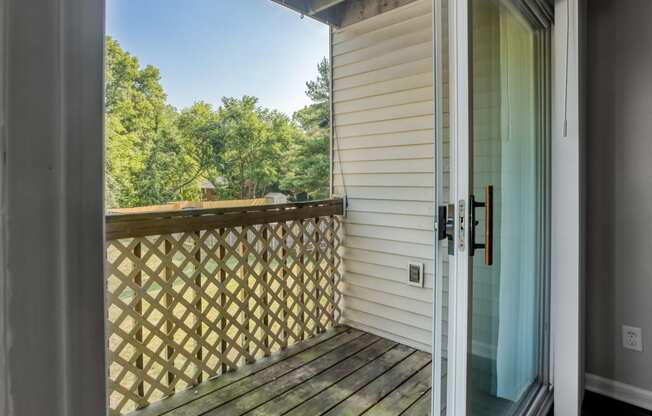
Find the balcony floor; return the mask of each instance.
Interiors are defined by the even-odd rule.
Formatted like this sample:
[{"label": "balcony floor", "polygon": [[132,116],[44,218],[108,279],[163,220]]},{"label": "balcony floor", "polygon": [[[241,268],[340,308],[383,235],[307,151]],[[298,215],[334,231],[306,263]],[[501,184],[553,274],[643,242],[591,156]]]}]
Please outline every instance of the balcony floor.
[{"label": "balcony floor", "polygon": [[338,415],[430,415],[431,355],[383,338],[344,326],[340,326],[319,336],[300,343],[272,356],[202,384],[191,390],[179,393],[139,411],[133,412],[129,416],[182,416],[289,415],[295,416]]}]

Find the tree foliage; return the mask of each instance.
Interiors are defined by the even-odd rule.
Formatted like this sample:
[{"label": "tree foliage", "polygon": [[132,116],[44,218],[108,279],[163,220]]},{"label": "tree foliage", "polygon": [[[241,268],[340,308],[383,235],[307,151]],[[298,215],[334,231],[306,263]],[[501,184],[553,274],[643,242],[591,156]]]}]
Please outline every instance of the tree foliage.
[{"label": "tree foliage", "polygon": [[296,112],[293,118],[306,134],[296,140],[292,149],[288,172],[281,182],[283,188],[291,190],[294,194],[305,192],[310,198],[319,199],[329,197],[330,153],[330,68],[328,60],[324,58],[318,65],[318,74],[317,79],[306,83],[306,93],[313,103]]},{"label": "tree foliage", "polygon": [[220,197],[226,199],[259,197],[271,191],[279,191],[294,195],[304,192],[314,198],[328,197],[329,157],[329,66],[326,60],[318,64],[318,79],[307,83],[307,94],[314,103],[294,114],[292,119],[277,111],[260,107],[256,97],[223,98],[221,106],[215,110],[209,103],[198,102],[180,111],[167,104],[158,69],[152,66],[141,67],[136,57],[123,50],[115,40],[108,38],[106,68],[106,207],[129,207],[165,203],[177,200],[197,200],[201,198],[200,179],[205,178],[214,184]]},{"label": "tree foliage", "polygon": [[141,69],[138,60],[122,49],[117,42],[110,38],[107,42],[105,110],[106,114],[106,171],[107,207],[129,207],[164,203],[176,199],[198,199],[200,194],[198,183],[189,183],[185,186],[179,186],[187,181],[188,172],[196,170],[197,164],[190,155],[195,152],[191,144],[179,131],[177,110],[166,104],[166,96],[160,83],[160,72],[151,65]]}]

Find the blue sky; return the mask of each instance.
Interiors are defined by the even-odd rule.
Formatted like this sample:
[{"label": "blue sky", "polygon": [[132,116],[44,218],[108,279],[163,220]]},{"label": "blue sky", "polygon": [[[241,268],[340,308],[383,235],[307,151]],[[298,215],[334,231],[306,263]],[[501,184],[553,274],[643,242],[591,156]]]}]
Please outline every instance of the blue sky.
[{"label": "blue sky", "polygon": [[268,0],[107,0],[107,34],[118,40],[122,47],[139,58],[141,65],[152,64],[160,69],[163,87],[168,95],[168,102],[181,109],[201,100],[218,105],[223,96],[240,97],[245,94],[259,97],[261,105],[280,110],[289,115],[310,102],[305,95],[305,82],[316,77],[318,62],[328,54],[328,27],[309,18],[301,19],[298,14]]}]

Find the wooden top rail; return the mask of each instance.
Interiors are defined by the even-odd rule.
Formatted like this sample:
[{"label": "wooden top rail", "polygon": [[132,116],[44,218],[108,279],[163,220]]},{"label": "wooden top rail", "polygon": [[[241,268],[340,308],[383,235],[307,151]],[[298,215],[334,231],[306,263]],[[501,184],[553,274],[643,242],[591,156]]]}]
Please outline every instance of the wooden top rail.
[{"label": "wooden top rail", "polygon": [[191,209],[160,212],[129,214],[106,214],[106,240],[110,240],[194,231],[280,222],[335,215],[344,215],[343,199],[330,199],[315,201],[267,205],[202,209]]}]

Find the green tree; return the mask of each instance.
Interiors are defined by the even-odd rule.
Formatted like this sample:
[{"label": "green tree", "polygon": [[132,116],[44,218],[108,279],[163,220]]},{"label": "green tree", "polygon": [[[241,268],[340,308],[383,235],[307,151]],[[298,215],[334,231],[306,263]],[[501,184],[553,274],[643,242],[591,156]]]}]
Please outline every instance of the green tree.
[{"label": "green tree", "polygon": [[182,111],[177,118],[177,126],[186,143],[184,151],[191,159],[194,165],[194,171],[188,173],[186,180],[176,187],[180,189],[197,180],[202,176],[216,184],[216,179],[224,170],[220,157],[223,147],[222,138],[220,134],[220,118],[218,112],[214,110],[210,104],[203,102],[196,102],[189,108]]},{"label": "green tree", "polygon": [[296,140],[290,154],[290,168],[281,182],[281,188],[295,195],[299,193],[306,192],[311,199],[319,199],[326,198],[330,195],[329,185],[330,165],[329,146],[330,130],[330,68],[328,60],[324,58],[318,65],[318,72],[317,79],[306,83],[306,94],[312,100],[311,104],[298,111],[293,115],[293,119],[305,131],[305,135]]},{"label": "green tree", "polygon": [[290,158],[289,168],[282,179],[279,187],[294,195],[304,192],[312,199],[323,199],[329,197],[329,181],[330,169],[329,146],[328,134],[318,130],[314,135],[306,134],[296,136],[290,154]]},{"label": "green tree", "polygon": [[188,181],[188,174],[196,170],[197,161],[187,156],[190,146],[176,127],[177,114],[175,109],[166,104],[166,96],[160,82],[160,71],[151,65],[141,69],[137,59],[122,49],[116,40],[106,38],[106,90],[105,94],[106,122],[106,204],[108,208],[138,206],[164,203],[176,199],[195,198],[199,196],[198,181]]},{"label": "green tree", "polygon": [[257,106],[257,98],[245,95],[242,99],[228,98],[223,98],[223,104],[219,111],[219,124],[220,138],[223,145],[219,165],[226,183],[222,190],[223,196],[233,198],[254,198],[265,194],[277,183],[281,174],[284,161],[283,155],[289,144],[293,133],[290,121],[282,113],[262,109]]},{"label": "green tree", "polygon": [[312,103],[295,113],[294,117],[305,130],[309,131],[318,128],[322,128],[326,129],[330,128],[330,66],[327,58],[324,58],[317,66],[317,79],[306,82],[306,95],[311,99]]},{"label": "green tree", "polygon": [[161,84],[159,70],[152,66],[141,68],[136,57],[123,50],[115,40],[107,37],[106,83],[106,207],[129,207],[164,203],[176,200],[198,200],[201,196],[198,180],[203,177],[213,182],[222,198],[255,198],[272,191],[281,191],[296,195],[304,191],[312,198],[328,197],[330,97],[329,63],[326,59],[319,63],[317,79],[306,83],[306,93],[313,102],[293,115],[292,120],[278,111],[260,108],[256,97],[223,98],[221,107],[215,110],[208,103],[198,102],[180,112],[166,103],[166,96]]},{"label": "green tree", "polygon": [[164,111],[160,124],[155,134],[148,143],[148,149],[144,152],[146,156],[144,162],[143,168],[135,178],[140,200],[139,205],[161,204],[176,200],[199,200],[201,196],[198,184],[198,174],[193,172],[199,172],[198,161],[194,158],[196,151],[193,142],[180,132],[178,128],[180,117],[174,108],[167,106]]}]

